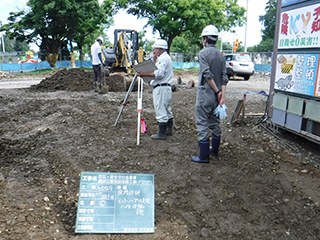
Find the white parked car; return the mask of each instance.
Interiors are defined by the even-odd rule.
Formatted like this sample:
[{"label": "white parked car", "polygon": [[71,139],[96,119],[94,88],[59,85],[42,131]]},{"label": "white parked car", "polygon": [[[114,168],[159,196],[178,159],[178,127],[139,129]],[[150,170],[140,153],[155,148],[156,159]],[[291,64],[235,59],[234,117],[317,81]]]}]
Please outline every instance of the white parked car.
[{"label": "white parked car", "polygon": [[225,54],[226,64],[226,69],[228,77],[228,78],[236,76],[242,77],[246,80],[250,80],[249,79],[254,73],[254,64],[251,59],[249,55],[245,54]]}]

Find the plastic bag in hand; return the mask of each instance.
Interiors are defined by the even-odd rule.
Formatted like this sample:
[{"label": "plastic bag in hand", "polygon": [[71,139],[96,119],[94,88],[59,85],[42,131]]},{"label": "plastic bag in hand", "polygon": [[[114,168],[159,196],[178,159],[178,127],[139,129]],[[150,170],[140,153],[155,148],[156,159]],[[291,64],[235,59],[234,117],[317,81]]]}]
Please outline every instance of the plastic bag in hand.
[{"label": "plastic bag in hand", "polygon": [[214,111],[214,113],[217,117],[218,115],[220,119],[222,119],[226,118],[227,115],[225,110],[227,109],[226,105],[224,104],[223,103],[222,107],[219,105],[221,104],[219,104]]}]

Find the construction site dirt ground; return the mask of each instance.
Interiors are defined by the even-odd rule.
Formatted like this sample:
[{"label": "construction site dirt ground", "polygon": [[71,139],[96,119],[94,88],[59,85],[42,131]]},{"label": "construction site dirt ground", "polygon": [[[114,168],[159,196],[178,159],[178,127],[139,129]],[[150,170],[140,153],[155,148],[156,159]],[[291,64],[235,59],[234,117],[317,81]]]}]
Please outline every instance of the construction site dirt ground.
[{"label": "construction site dirt ground", "polygon": [[[229,81],[226,101],[228,117],[221,122],[222,136],[219,157],[210,159],[210,164],[192,163],[190,158],[199,154],[194,112],[197,89],[197,71],[175,71],[174,84],[181,77],[182,82],[173,93],[172,106],[175,124],[174,133],[164,141],[156,141],[149,138],[158,131],[152,100],[152,91],[149,85],[145,84],[143,95],[143,116],[147,126],[147,133],[141,134],[140,145],[137,145],[137,92],[132,92],[117,125],[114,125],[127,92],[115,85],[123,83],[120,77],[108,78],[109,92],[103,95],[92,90],[92,73],[77,69],[64,70],[49,75],[37,85],[22,89],[0,89],[0,239],[64,240],[119,239],[139,240],[162,239],[220,239],[298,239],[320,239],[320,198],[319,145],[284,130],[271,130],[262,115],[265,111],[270,80],[270,76],[256,74],[247,81],[236,79]],[[144,173],[155,174],[155,232],[151,234],[80,234],[75,231],[80,175],[84,171],[93,172]],[[245,118],[240,117],[231,125],[230,121],[238,103],[246,93]],[[196,87],[188,88],[188,81],[196,81]],[[29,80],[40,76],[28,76]]]}]

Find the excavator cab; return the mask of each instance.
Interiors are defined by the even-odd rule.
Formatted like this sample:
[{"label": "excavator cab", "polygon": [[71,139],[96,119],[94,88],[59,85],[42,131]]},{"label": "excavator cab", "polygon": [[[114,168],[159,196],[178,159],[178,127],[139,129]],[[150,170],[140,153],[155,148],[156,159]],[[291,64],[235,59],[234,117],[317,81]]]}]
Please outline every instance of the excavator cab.
[{"label": "excavator cab", "polygon": [[132,66],[139,63],[143,61],[145,55],[144,51],[141,47],[139,48],[138,36],[138,32],[134,30],[122,29],[116,29],[114,32],[114,48],[103,48],[102,51],[106,64],[109,68],[109,72],[115,72],[124,71],[131,75],[134,75],[134,70]]}]

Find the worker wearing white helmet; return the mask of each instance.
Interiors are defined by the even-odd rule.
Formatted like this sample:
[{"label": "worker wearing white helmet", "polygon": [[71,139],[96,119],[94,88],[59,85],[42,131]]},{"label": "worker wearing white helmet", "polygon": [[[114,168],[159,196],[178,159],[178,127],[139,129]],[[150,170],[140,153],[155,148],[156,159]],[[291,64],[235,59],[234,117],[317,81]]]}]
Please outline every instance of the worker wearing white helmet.
[{"label": "worker wearing white helmet", "polygon": [[[199,52],[199,57],[200,69],[199,67],[198,89],[195,110],[196,125],[198,132],[198,137],[200,148],[200,152],[199,156],[192,157],[191,160],[200,163],[209,163],[209,155],[217,156],[220,143],[221,136],[220,121],[219,117],[213,114],[215,108],[219,105],[225,104],[225,99],[226,87],[228,80],[226,73],[225,59],[219,49],[217,49],[215,45],[219,34],[216,27],[212,25],[208,25],[203,30],[201,36],[204,49]],[[211,150],[210,148],[210,131],[212,135]]]},{"label": "worker wearing white helmet", "polygon": [[139,72],[137,76],[144,77],[151,77],[155,79],[150,82],[150,84],[153,88],[153,101],[157,120],[159,129],[158,134],[152,135],[151,138],[157,140],[165,140],[167,137],[167,135],[172,135],[173,115],[171,110],[171,106],[172,90],[171,86],[173,75],[173,68],[171,58],[167,52],[168,46],[166,41],[162,39],[157,40],[153,46],[153,60],[157,68],[154,72],[149,73],[145,73]]},{"label": "worker wearing white helmet", "polygon": [[91,47],[91,52],[92,64],[94,73],[94,77],[93,86],[95,91],[99,91],[100,94],[101,92],[102,85],[101,72],[101,64],[105,65],[102,60],[101,55],[101,46],[103,42],[103,38],[102,37],[98,37],[95,42]]}]

